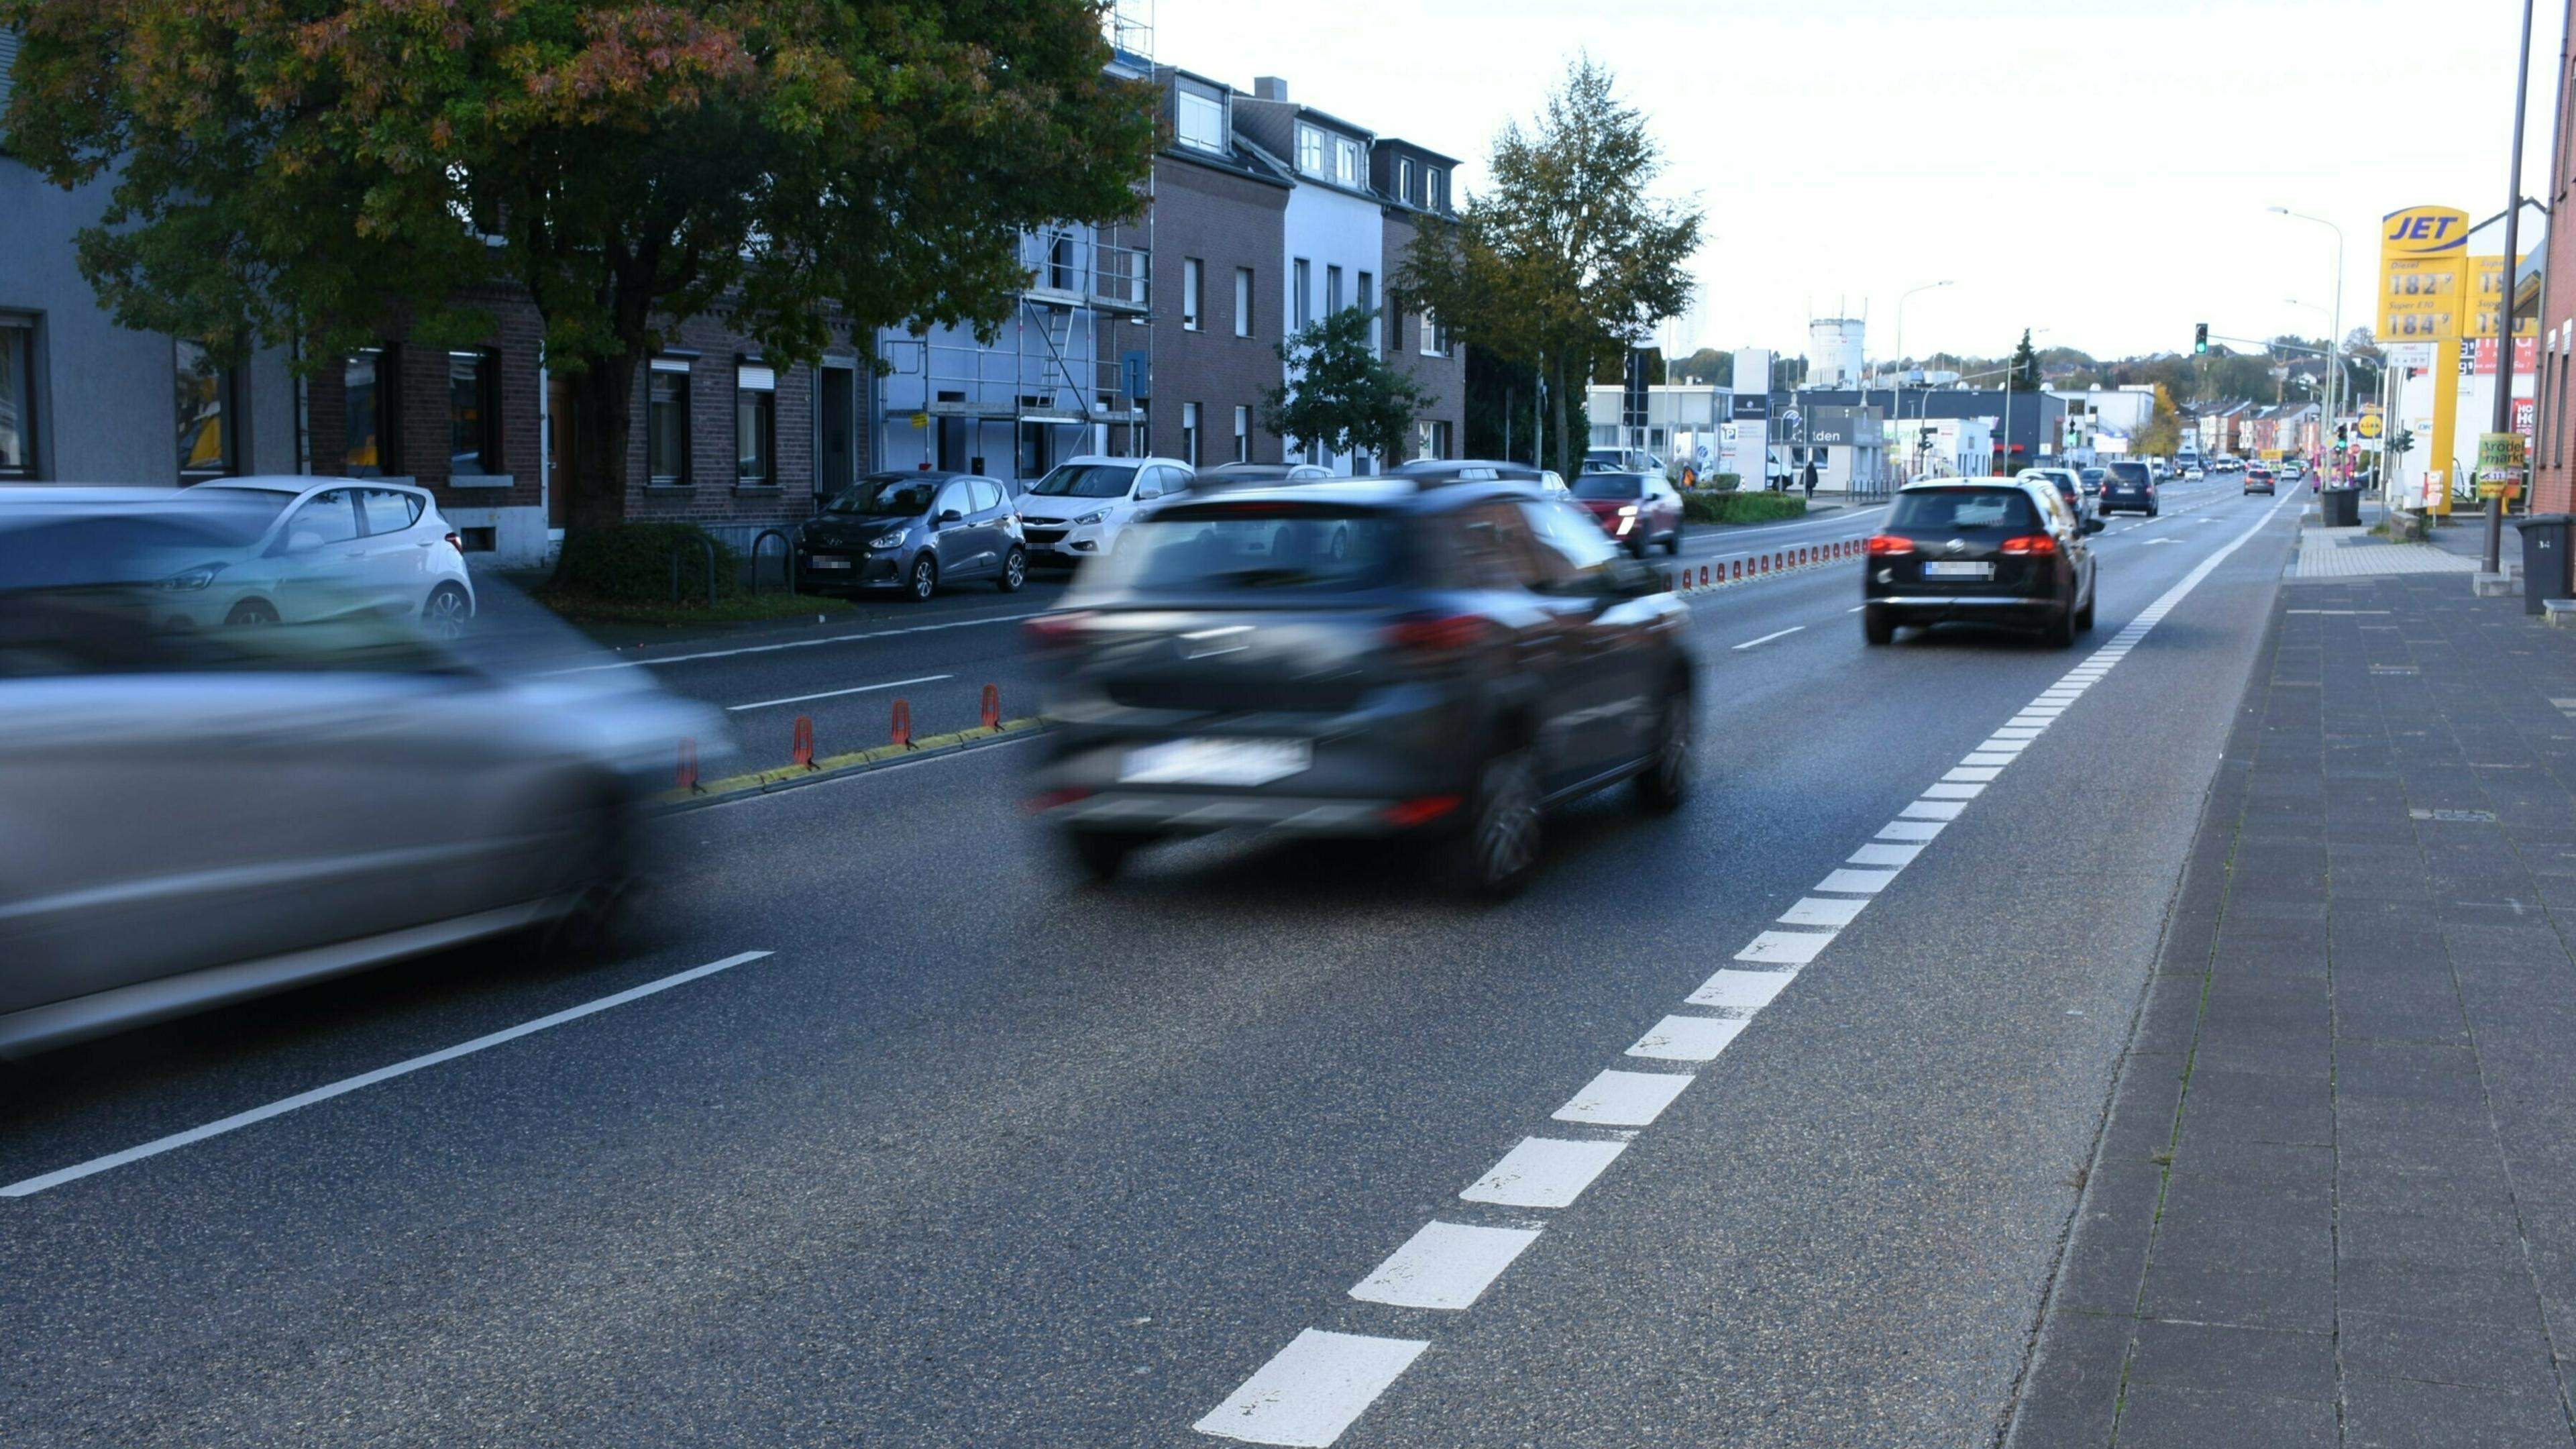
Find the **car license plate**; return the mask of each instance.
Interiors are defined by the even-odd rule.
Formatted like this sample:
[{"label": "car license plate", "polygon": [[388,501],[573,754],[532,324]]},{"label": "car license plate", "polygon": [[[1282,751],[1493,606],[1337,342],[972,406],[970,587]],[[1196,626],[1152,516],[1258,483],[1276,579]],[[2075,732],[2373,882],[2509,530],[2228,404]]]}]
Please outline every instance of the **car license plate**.
[{"label": "car license plate", "polygon": [[1311,744],[1302,740],[1186,738],[1128,751],[1121,773],[1121,783],[1253,786],[1265,784],[1307,770],[1311,761]]},{"label": "car license plate", "polygon": [[808,567],[814,569],[839,569],[846,570],[852,566],[852,561],[846,558],[815,557],[808,559]]},{"label": "car license plate", "polygon": [[1987,579],[1993,577],[1993,564],[1984,562],[1960,562],[1933,561],[1923,564],[1924,577],[1931,578]]}]

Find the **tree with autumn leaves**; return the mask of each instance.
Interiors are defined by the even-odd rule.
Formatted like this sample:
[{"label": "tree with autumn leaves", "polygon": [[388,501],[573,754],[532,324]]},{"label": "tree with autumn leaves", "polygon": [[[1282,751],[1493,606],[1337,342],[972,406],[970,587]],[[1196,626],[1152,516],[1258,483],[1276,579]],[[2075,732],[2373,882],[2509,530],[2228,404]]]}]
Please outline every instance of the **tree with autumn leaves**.
[{"label": "tree with autumn leaves", "polygon": [[120,324],[202,340],[224,352],[296,342],[309,362],[374,340],[396,326],[430,345],[481,339],[492,323],[475,302],[497,283],[522,288],[543,318],[548,366],[576,376],[580,433],[568,521],[580,529],[619,519],[637,370],[678,322],[715,311],[779,362],[815,361],[837,330],[972,324],[988,336],[1026,280],[1016,244],[1024,229],[1046,222],[1109,223],[1137,213],[1158,125],[1150,87],[1115,77],[1094,0],[307,0],[0,0],[0,24],[22,36],[11,106],[0,120],[11,153],[63,187],[112,177],[107,214],[78,238],[79,264]]}]

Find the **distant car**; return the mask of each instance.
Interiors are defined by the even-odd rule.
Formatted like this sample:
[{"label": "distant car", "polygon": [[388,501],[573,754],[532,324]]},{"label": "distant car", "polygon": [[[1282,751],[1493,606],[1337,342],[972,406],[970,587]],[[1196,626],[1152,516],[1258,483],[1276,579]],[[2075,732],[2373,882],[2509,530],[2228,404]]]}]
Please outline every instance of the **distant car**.
[{"label": "distant car", "polygon": [[1581,511],[1525,482],[1476,482],[1430,487],[1399,477],[1251,490],[1168,504],[1137,521],[1128,548],[1078,579],[1066,611],[1030,624],[1051,680],[1048,733],[1031,803],[1060,831],[1084,870],[1106,879],[1137,850],[1170,838],[1233,828],[1325,838],[1413,837],[1433,846],[1460,885],[1488,897],[1517,889],[1537,863],[1545,808],[1626,780],[1653,811],[1675,809],[1690,784],[1695,680],[1687,609],[1648,567],[1622,559]]},{"label": "distant car", "polygon": [[2206,476],[2203,468],[2196,463],[2186,465],[2183,469],[2181,475],[2183,481],[2202,481]]},{"label": "distant car", "polygon": [[[159,612],[166,621],[196,627],[304,622],[357,610],[413,621],[433,635],[450,639],[462,634],[476,613],[474,588],[463,559],[461,536],[440,514],[428,490],[386,480],[292,476],[230,478],[199,484],[180,493],[152,489],[136,506],[148,506],[152,493],[175,506],[163,517],[190,517],[190,505],[199,505],[208,518],[219,503],[224,516],[259,526],[181,559],[160,585]],[[59,489],[6,489],[36,498]]]},{"label": "distant car", "polygon": [[1553,492],[1566,492],[1566,485],[1556,473],[1526,464],[1510,461],[1418,459],[1401,464],[1390,471],[1393,476],[1411,478],[1424,483],[1511,481],[1535,483]]},{"label": "distant car", "polygon": [[1312,464],[1229,462],[1211,468],[1199,470],[1191,480],[1188,491],[1192,493],[1205,493],[1245,487],[1274,485],[1283,482],[1329,479],[1333,476],[1329,469]]},{"label": "distant car", "polygon": [[1003,593],[1016,592],[1024,583],[1031,558],[1005,484],[987,477],[940,471],[889,471],[868,475],[826,501],[819,515],[800,530],[797,544],[799,585],[821,592],[893,588],[914,602],[927,601],[944,585],[989,580]]},{"label": "distant car", "polygon": [[2099,516],[2097,501],[2086,493],[2076,469],[2060,466],[2043,466],[2022,469],[2018,477],[2044,479],[2054,486],[2079,519],[2089,520]]},{"label": "distant car", "polygon": [[[696,741],[710,767],[728,753],[723,715],[661,694],[638,669],[610,669],[517,679],[454,643],[371,609],[253,628],[170,628],[164,618],[170,565],[203,544],[213,511],[184,492],[157,511],[0,508],[0,773],[0,1024],[2,1058],[487,938],[532,929],[554,934],[549,956],[607,932],[638,873],[643,800],[668,786],[681,741]],[[213,537],[239,537],[232,522],[217,522]]]},{"label": "distant car", "polygon": [[1593,515],[1606,535],[1633,555],[1642,558],[1650,547],[1660,542],[1668,554],[1680,554],[1684,524],[1680,494],[1660,473],[1591,472],[1580,475],[1570,487],[1570,498]]},{"label": "distant car", "polygon": [[2098,500],[2100,514],[2106,516],[2115,511],[2134,510],[2152,517],[2159,513],[2158,486],[2150,463],[2116,461],[2106,465],[2104,484]]},{"label": "distant car", "polygon": [[1195,469],[1177,459],[1153,457],[1137,458],[1088,455],[1065,460],[1016,500],[1032,565],[1071,568],[1112,549],[1121,530],[1146,504],[1190,490]]},{"label": "distant car", "polygon": [[2243,494],[2250,495],[2259,492],[2268,496],[2276,495],[2275,473],[2261,465],[2247,467],[2244,475],[2242,489]]},{"label": "distant car", "polygon": [[2212,467],[2216,473],[2241,473],[2246,471],[2247,465],[2243,459],[2230,456],[2218,459]]},{"label": "distant car", "polygon": [[1976,621],[2038,630],[2055,646],[2071,645],[2077,633],[2093,627],[2097,570],[2088,539],[2102,524],[2079,518],[2048,479],[2028,475],[2015,479],[1992,477],[1913,484],[1899,491],[1884,528],[1866,541],[1863,619],[1866,640],[1873,645],[1890,644],[1900,626]]},{"label": "distant car", "polygon": [[1594,448],[1587,450],[1579,467],[1579,472],[1639,472],[1663,475],[1668,471],[1666,463],[1651,453],[1642,449]]},{"label": "distant car", "polygon": [[2303,462],[2297,459],[2283,459],[2275,470],[2278,477],[2284,481],[2295,483],[2304,480],[2307,471]]},{"label": "distant car", "polygon": [[2079,472],[2087,497],[2097,501],[2097,513],[2099,499],[2107,469],[2097,466],[2080,468]]}]

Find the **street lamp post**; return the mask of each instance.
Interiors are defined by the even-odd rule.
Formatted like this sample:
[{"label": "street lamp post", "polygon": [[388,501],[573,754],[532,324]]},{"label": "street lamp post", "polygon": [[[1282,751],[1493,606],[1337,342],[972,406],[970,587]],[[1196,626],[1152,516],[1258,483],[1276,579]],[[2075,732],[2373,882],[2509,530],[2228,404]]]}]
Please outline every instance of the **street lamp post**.
[{"label": "street lamp post", "polygon": [[2344,291],[2345,238],[2339,226],[2324,218],[2296,212],[2280,205],[2269,208],[2274,213],[2324,226],[2334,233],[2335,241],[2335,261],[2333,306],[2328,315],[2333,332],[2328,351],[2329,362],[2337,364],[2330,369],[2328,390],[2325,400],[2325,423],[2331,423],[2337,412],[2338,393],[2341,371],[2339,361],[2344,344],[2340,319],[2340,309]]},{"label": "street lamp post", "polygon": [[1892,398],[1892,411],[1901,431],[1903,371],[1905,352],[1902,345],[1906,302],[1914,295],[1924,291],[1948,287],[1955,283],[1946,279],[1918,285],[1901,293],[1896,311],[1896,358],[1899,369]]},{"label": "street lamp post", "polygon": [[[2514,370],[2514,307],[2519,268],[2518,226],[2522,203],[2521,181],[2523,166],[2524,129],[2533,9],[2532,0],[2524,0],[2517,66],[2509,182],[2505,225],[2503,283],[2499,299],[2496,338],[2498,360],[2491,432],[2500,434],[2512,431],[2512,389]],[[2486,499],[2483,568],[2490,575],[2499,572],[2503,499],[2499,494]]]}]

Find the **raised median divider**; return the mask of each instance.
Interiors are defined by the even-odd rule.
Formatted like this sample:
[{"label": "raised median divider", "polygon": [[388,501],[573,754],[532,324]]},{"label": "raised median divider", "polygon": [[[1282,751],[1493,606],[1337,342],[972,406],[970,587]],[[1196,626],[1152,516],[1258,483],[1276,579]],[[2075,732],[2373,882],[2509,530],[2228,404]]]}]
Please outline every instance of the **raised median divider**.
[{"label": "raised median divider", "polygon": [[1859,536],[1813,545],[1798,546],[1666,571],[1663,576],[1669,592],[1691,595],[1796,572],[1810,570],[1859,558],[1864,552],[1865,538]]}]

